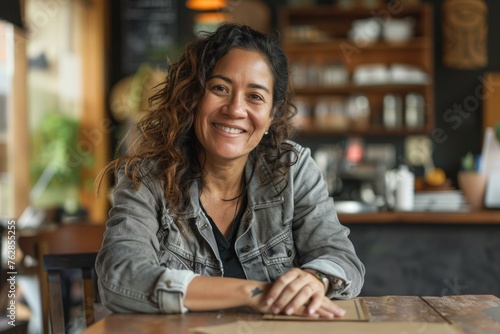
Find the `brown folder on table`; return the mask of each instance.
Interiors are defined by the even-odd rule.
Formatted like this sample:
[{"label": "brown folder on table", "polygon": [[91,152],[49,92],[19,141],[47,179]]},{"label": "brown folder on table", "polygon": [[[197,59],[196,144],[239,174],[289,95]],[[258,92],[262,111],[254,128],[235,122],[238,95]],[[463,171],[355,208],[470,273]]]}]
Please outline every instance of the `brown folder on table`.
[{"label": "brown folder on table", "polygon": [[346,321],[338,322],[315,322],[293,321],[240,321],[209,327],[201,327],[190,329],[190,333],[195,334],[216,334],[239,333],[280,334],[326,333],[358,334],[361,333],[384,334],[399,334],[403,333],[412,334],[463,334],[463,332],[459,327],[445,323],[403,322],[350,322]]}]

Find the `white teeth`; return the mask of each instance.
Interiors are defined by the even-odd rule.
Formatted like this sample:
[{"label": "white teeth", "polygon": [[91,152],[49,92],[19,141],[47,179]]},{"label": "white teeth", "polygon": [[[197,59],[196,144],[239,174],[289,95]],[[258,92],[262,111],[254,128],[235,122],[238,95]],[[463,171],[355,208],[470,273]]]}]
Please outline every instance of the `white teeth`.
[{"label": "white teeth", "polygon": [[231,128],[229,127],[223,126],[219,124],[214,124],[215,127],[225,132],[235,134],[243,133],[244,131],[240,129]]}]

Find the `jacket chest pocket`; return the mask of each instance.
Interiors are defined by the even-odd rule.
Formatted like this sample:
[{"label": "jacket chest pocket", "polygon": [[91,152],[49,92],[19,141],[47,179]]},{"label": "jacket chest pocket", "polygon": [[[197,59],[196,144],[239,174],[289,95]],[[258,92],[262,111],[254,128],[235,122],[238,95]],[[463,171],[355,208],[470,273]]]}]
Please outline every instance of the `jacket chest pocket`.
[{"label": "jacket chest pocket", "polygon": [[194,271],[194,257],[191,251],[190,241],[185,239],[175,224],[167,209],[163,209],[161,216],[161,226],[158,231],[157,236],[160,246],[160,251],[158,255],[161,266],[171,269],[178,270],[189,270]]},{"label": "jacket chest pocket", "polygon": [[271,280],[274,281],[288,271],[293,267],[294,260],[296,253],[291,232],[292,231],[287,231],[287,232],[277,236],[269,241],[262,249],[261,254],[262,260],[266,267]]},{"label": "jacket chest pocket", "polygon": [[180,250],[169,248],[164,248],[159,255],[160,265],[167,268],[177,270],[189,270],[194,271],[194,263],[192,257]]},{"label": "jacket chest pocket", "polygon": [[216,259],[188,256],[181,256],[178,252],[174,252],[169,249],[165,249],[160,256],[160,265],[167,268],[175,270],[188,270],[200,275],[205,276],[222,276],[222,272],[221,267],[218,263]]},{"label": "jacket chest pocket", "polygon": [[198,245],[196,240],[191,241],[187,241],[174,236],[176,233],[168,233],[168,231],[163,231],[163,236],[161,246],[161,250],[159,254],[160,265],[167,268],[175,270],[189,270],[197,274],[205,276],[221,276],[222,272],[221,267],[217,259],[208,255],[206,250],[202,249],[200,245]]}]

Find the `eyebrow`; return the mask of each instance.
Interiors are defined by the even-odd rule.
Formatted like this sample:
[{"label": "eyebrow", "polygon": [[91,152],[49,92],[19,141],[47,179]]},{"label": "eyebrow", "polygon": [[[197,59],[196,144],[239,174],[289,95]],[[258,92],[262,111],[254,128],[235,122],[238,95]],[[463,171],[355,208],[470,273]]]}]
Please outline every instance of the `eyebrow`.
[{"label": "eyebrow", "polygon": [[[234,82],[229,78],[225,76],[216,74],[209,77],[208,77],[207,81],[212,80],[210,79],[218,78],[231,84]],[[249,87],[263,90],[269,94],[271,94],[270,93],[269,89],[265,86],[259,84],[252,83],[248,85],[250,86]]]}]

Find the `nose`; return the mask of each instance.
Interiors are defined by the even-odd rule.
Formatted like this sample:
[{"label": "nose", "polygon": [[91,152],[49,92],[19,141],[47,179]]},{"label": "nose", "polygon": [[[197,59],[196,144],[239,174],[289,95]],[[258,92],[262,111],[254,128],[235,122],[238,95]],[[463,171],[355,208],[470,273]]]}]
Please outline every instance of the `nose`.
[{"label": "nose", "polygon": [[236,94],[232,95],[223,111],[230,116],[236,118],[240,117],[244,117],[245,113],[245,100],[243,95],[241,94]]}]

